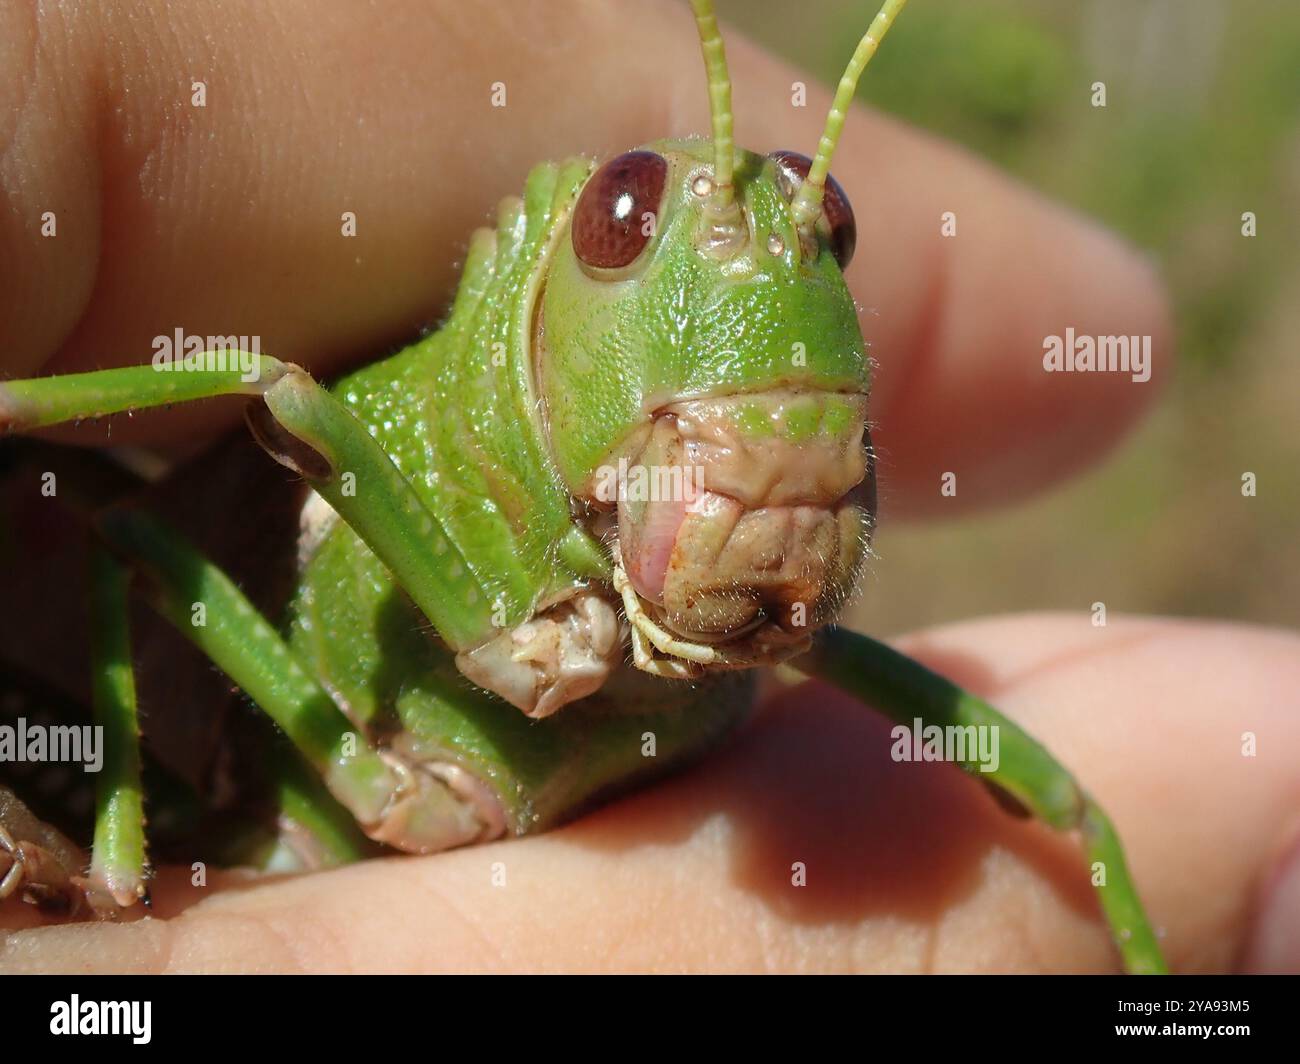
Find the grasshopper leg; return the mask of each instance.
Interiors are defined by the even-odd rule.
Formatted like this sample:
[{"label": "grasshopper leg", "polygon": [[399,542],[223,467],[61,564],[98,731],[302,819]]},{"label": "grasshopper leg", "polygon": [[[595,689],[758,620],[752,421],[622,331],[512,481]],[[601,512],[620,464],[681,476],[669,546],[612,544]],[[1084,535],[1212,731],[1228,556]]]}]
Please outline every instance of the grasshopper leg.
[{"label": "grasshopper leg", "polygon": [[[457,549],[391,460],[360,421],[298,366],[247,352],[203,352],[168,373],[150,365],[0,383],[0,433],[25,432],[63,422],[225,395],[244,395],[263,401],[250,414],[250,428],[274,458],[303,474],[386,565],[448,643],[459,650],[476,635],[471,621],[452,602],[427,560],[437,550]],[[338,800],[353,813],[371,837],[403,849],[427,852],[478,839],[495,829],[439,779],[360,739],[346,716],[228,577],[170,530],[136,512],[110,508],[99,517],[98,531],[111,547],[149,577],[155,607],[247,693],[285,732]],[[206,623],[194,624],[192,607],[203,604]]]},{"label": "grasshopper leg", "polygon": [[93,706],[96,724],[103,729],[103,761],[96,780],[95,825],[89,883],[104,892],[123,908],[147,897],[145,837],[137,710],[129,628],[129,572],[111,554],[97,546],[91,554],[91,650]]},{"label": "grasshopper leg", "polygon": [[34,815],[9,788],[0,786],[0,905],[12,898],[20,899],[35,906],[49,916],[77,919],[93,916],[110,916],[117,910],[114,901],[78,874],[85,866],[85,854],[60,832]]},{"label": "grasshopper leg", "polygon": [[172,529],[145,513],[116,507],[100,514],[96,523],[100,535],[144,577],[146,596],[159,613],[225,672],[282,729],[305,760],[315,769],[334,798],[354,816],[371,838],[408,851],[430,852],[484,838],[485,826],[473,810],[441,780],[388,751],[379,750],[362,735],[268,621],[221,570]]},{"label": "grasshopper leg", "polygon": [[[249,425],[257,439],[276,460],[302,474],[380,558],[453,649],[473,647],[482,633],[455,603],[427,560],[436,553],[460,550],[363,424],[298,366],[248,352],[202,352],[168,373],[148,364],[79,374],[0,382],[0,435],[27,432],[65,422],[225,395],[243,395],[263,401],[249,412]],[[207,369],[219,353],[224,362],[240,362],[239,368]],[[464,573],[473,569],[463,554],[459,560]]]},{"label": "grasshopper leg", "polygon": [[992,782],[1057,830],[1079,830],[1090,862],[1103,874],[1098,889],[1099,900],[1126,969],[1133,973],[1162,973],[1168,970],[1127,868],[1119,838],[1104,811],[1045,748],[989,704],[886,645],[842,628],[819,633],[809,654],[792,662],[799,670],[832,683],[898,722],[908,724],[918,717],[927,725],[998,728],[1001,761],[996,772],[982,774],[978,760],[969,759],[959,766]]},{"label": "grasshopper leg", "polygon": [[166,373],[149,364],[84,373],[0,382],[0,435],[26,432],[57,424],[223,395],[261,396],[293,367],[269,357],[240,352],[231,355],[244,355],[248,372],[233,367],[229,369],[202,369],[198,360],[215,353],[206,352]]},{"label": "grasshopper leg", "polygon": [[62,913],[72,916],[80,914],[83,896],[75,878],[56,856],[37,842],[15,839],[4,826],[0,824],[0,904],[15,895],[35,904],[44,911]]}]

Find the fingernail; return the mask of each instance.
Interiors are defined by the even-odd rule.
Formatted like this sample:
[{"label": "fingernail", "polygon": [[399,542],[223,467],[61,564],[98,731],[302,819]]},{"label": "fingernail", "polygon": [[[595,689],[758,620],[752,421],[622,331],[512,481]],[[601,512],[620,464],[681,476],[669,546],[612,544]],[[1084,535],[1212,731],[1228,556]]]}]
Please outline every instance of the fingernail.
[{"label": "fingernail", "polygon": [[1245,953],[1244,971],[1253,974],[1300,974],[1300,835],[1283,853],[1263,882],[1258,913]]}]

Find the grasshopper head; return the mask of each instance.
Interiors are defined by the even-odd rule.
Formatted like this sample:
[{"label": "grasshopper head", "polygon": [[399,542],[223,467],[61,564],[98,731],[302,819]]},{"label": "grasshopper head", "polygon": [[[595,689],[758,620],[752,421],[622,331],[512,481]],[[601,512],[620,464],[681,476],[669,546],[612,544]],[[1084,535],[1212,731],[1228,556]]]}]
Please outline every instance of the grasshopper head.
[{"label": "grasshopper head", "polygon": [[714,99],[714,138],[658,141],[611,159],[595,170],[579,195],[552,256],[536,325],[537,380],[556,463],[572,494],[607,532],[628,617],[662,653],[689,662],[673,675],[772,661],[803,648],[812,629],[833,620],[854,585],[866,555],[875,504],[865,416],[870,369],[855,307],[842,275],[856,244],[852,208],[827,167],[847,99],[838,99],[816,160],[789,151],[763,156],[733,148],[721,42],[708,2],[694,0]]}]

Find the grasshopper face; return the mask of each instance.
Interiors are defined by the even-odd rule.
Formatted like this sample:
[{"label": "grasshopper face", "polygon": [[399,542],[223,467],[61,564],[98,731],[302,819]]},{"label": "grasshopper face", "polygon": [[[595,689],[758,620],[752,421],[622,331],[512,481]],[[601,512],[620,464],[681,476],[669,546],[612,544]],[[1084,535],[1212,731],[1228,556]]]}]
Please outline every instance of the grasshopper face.
[{"label": "grasshopper face", "polygon": [[856,581],[867,547],[874,507],[865,419],[869,367],[853,301],[840,272],[853,246],[853,215],[841,190],[831,182],[817,227],[800,230],[791,205],[809,161],[791,153],[736,153],[731,210],[716,211],[712,140],[658,141],[605,163],[588,180],[554,248],[535,330],[536,377],[553,455],[571,493],[590,508],[626,574],[635,606],[679,641],[718,648],[699,663],[725,667],[769,661],[801,649],[811,630],[832,620]]},{"label": "grasshopper face", "polygon": [[534,383],[555,464],[571,495],[609,528],[614,581],[631,625],[634,663],[643,670],[678,677],[781,660],[807,647],[812,629],[833,619],[857,579],[873,524],[874,496],[865,414],[870,371],[855,308],[842,275],[856,243],[852,209],[828,170],[858,78],[907,0],[887,0],[855,50],[837,89],[814,160],[788,151],[765,157],[734,148],[730,75],[711,0],[691,0],[709,87],[712,139],[659,141],[609,160],[589,178],[552,247],[533,334]]}]

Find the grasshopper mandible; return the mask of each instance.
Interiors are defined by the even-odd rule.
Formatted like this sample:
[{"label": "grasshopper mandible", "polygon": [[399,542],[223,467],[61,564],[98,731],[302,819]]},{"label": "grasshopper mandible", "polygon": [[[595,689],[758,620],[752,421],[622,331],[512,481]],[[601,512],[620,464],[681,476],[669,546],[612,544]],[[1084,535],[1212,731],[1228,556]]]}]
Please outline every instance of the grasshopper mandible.
[{"label": "grasshopper mandible", "polygon": [[[710,0],[692,0],[711,95],[712,137],[652,142],[597,165],[585,158],[535,166],[520,197],[502,202],[496,225],[474,233],[453,307],[439,331],[322,389],[300,368],[251,351],[208,351],[174,362],[0,384],[0,429],[7,433],[218,395],[248,396],[247,423],[261,447],[308,482],[294,589],[281,617],[266,617],[222,570],[156,516],[124,505],[96,509],[91,589],[95,718],[105,734],[90,870],[70,866],[69,848],[14,803],[0,810],[0,893],[104,916],[148,898],[139,734],[127,605],[133,587],[226,674],[293,743],[276,770],[283,846],[303,867],[355,860],[376,843],[419,854],[549,828],[619,785],[647,776],[646,736],[654,737],[656,769],[690,758],[744,719],[754,699],[754,668],[788,661],[902,722],[998,731],[1001,758],[986,781],[1055,828],[1080,830],[1119,951],[1130,971],[1163,971],[1163,962],[1107,816],[1040,745],[987,704],[884,645],[832,626],[865,563],[875,513],[873,460],[866,418],[870,363],[843,271],[855,249],[854,213],[829,168],[860,75],[907,0],[885,0],[840,81],[814,158],[783,150],[764,156],[734,147],[727,61]],[[375,684],[377,661],[399,679]],[[971,749],[961,767],[979,770]]]}]

